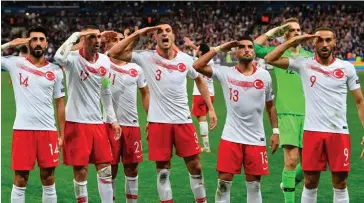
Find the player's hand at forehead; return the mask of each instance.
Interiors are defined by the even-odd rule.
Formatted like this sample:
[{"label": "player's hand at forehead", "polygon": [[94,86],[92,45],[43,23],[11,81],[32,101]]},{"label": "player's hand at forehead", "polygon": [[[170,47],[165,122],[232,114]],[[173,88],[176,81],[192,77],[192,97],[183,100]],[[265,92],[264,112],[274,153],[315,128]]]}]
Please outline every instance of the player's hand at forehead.
[{"label": "player's hand at forehead", "polygon": [[308,41],[319,37],[319,35],[313,34],[304,34],[304,35],[293,37],[291,40],[291,44],[294,46],[296,46],[300,44],[304,43]]},{"label": "player's hand at forehead", "polygon": [[220,50],[224,52],[227,52],[231,50],[232,48],[237,47],[240,45],[240,42],[236,40],[232,41],[225,43],[221,45],[220,46]]},{"label": "player's hand at forehead", "polygon": [[92,35],[96,35],[96,36],[100,35],[100,31],[98,30],[85,30],[80,32],[80,37],[85,36]]},{"label": "player's hand at forehead", "polygon": [[148,34],[153,34],[153,32],[157,31],[157,30],[162,28],[162,26],[160,25],[158,26],[150,27],[146,27],[138,30],[134,33],[136,33],[142,36],[148,36]]},{"label": "player's hand at forehead", "polygon": [[290,24],[285,24],[274,28],[270,30],[266,33],[267,37],[269,37],[271,39],[277,38],[283,36],[288,30],[289,32],[289,30],[291,26]]},{"label": "player's hand at forehead", "polygon": [[31,38],[19,38],[15,39],[10,42],[9,43],[10,46],[13,47],[17,47],[25,45],[28,45],[29,41],[30,43]]},{"label": "player's hand at forehead", "polygon": [[118,35],[118,33],[114,31],[105,31],[101,33],[102,40],[103,39],[107,41],[111,39],[116,38]]}]

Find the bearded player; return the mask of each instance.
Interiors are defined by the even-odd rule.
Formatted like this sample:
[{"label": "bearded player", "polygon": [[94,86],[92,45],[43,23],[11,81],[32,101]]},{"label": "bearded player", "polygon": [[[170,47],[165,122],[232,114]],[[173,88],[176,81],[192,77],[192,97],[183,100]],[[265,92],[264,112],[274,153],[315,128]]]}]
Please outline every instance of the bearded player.
[{"label": "bearded player", "polygon": [[[143,161],[141,138],[140,129],[138,120],[137,103],[137,90],[139,89],[144,109],[148,114],[149,102],[149,93],[145,78],[140,66],[134,63],[127,63],[123,61],[112,58],[110,58],[111,64],[111,68],[109,74],[111,85],[111,91],[113,100],[113,104],[118,122],[122,129],[121,139],[117,141],[114,139],[114,133],[109,123],[107,125],[109,138],[113,154],[112,169],[112,182],[114,194],[114,200],[115,202],[116,190],[116,178],[118,171],[118,165],[121,156],[124,168],[125,180],[125,187],[126,203],[136,203],[138,195],[138,173],[137,168],[139,163]],[[110,31],[102,32],[102,37],[105,44],[105,53],[116,44],[125,37],[120,33]]]},{"label": "bearded player", "polygon": [[[298,36],[291,39],[282,44],[265,56],[266,62],[270,64],[284,69],[297,71],[302,80],[306,103],[306,113],[304,125],[302,160],[302,168],[304,172],[305,184],[301,200],[302,203],[313,203],[317,202],[317,190],[321,171],[325,171],[327,162],[331,171],[334,194],[333,203],[349,203],[349,197],[347,187],[347,179],[350,168],[350,139],[348,127],[346,119],[347,95],[347,88],[351,91],[358,108],[359,117],[364,127],[364,101],[360,86],[359,80],[354,67],[351,63],[335,58],[332,53],[336,43],[335,31],[329,28],[320,28],[315,31],[315,35],[310,35]],[[313,44],[316,51],[316,56],[307,58],[303,57],[292,58],[282,57],[285,50],[298,45],[310,39],[314,39]]]},{"label": "bearded player", "polygon": [[[267,111],[273,130],[273,134],[270,140],[270,144],[273,154],[278,147],[279,141],[279,133],[277,120],[277,116],[273,100],[274,96],[271,77],[268,71],[263,69],[259,69],[252,63],[255,56],[253,41],[250,37],[244,37],[238,41],[234,41],[226,43],[213,49],[198,59],[193,66],[197,71],[210,78],[212,77],[221,84],[227,109],[227,116],[219,147],[217,164],[218,178],[218,185],[215,198],[216,203],[230,203],[230,189],[234,175],[241,173],[241,168],[244,167],[247,191],[247,203],[261,203],[262,199],[260,187],[261,176],[268,174],[268,162],[266,148],[266,141],[263,124],[263,112],[265,107]],[[220,52],[229,52],[234,47],[238,47],[235,56],[239,61],[237,65],[233,67],[212,67],[208,65],[209,61]]]},{"label": "bearded player", "polygon": [[[282,174],[281,188],[283,189],[285,201],[287,203],[295,203],[295,186],[303,180],[303,175],[301,165],[299,160],[302,150],[302,145],[303,127],[305,111],[304,96],[301,79],[295,71],[291,70],[284,70],[274,66],[274,71],[277,83],[277,91],[276,104],[280,133],[280,147],[283,148],[284,156],[284,168]],[[281,26],[272,29],[254,40],[256,53],[259,58],[264,58],[266,54],[272,51],[275,47],[266,47],[262,46],[268,39],[272,39],[283,36],[286,41],[296,36],[300,36],[302,33],[298,20],[294,18],[289,18],[283,22]],[[308,57],[314,54],[308,51],[307,51],[299,45],[296,47],[291,47],[285,51],[283,56],[295,58],[295,57],[302,56]],[[294,99],[287,99],[289,98],[296,98]]]},{"label": "bearded player", "polygon": [[[105,110],[106,120],[112,127],[116,133],[114,139],[119,140],[121,131],[115,115],[112,103],[109,78],[110,62],[109,58],[105,55],[98,53],[101,40],[101,34],[97,27],[91,26],[85,26],[82,30],[71,35],[61,47],[56,52],[55,59],[60,65],[64,67],[66,73],[68,90],[68,100],[66,108],[67,113],[66,118],[65,134],[63,150],[63,161],[66,165],[73,166],[74,178],[74,187],[76,199],[78,203],[88,202],[87,184],[88,164],[91,163],[95,164],[96,169],[98,176],[98,187],[102,203],[112,203],[113,201],[111,162],[113,158],[110,145],[105,126],[103,123],[100,101],[101,98]],[[83,43],[81,50],[71,51],[73,45],[81,36]]]},{"label": "bearded player", "polygon": [[[54,173],[55,167],[59,165],[59,149],[62,145],[62,141],[64,136],[65,116],[65,106],[64,102],[65,90],[63,84],[63,72],[59,67],[46,61],[44,54],[48,44],[47,33],[45,27],[37,26],[28,30],[28,38],[23,39],[19,38],[12,41],[1,46],[1,49],[14,48],[26,44],[29,48],[29,54],[25,57],[18,56],[1,57],[1,66],[10,73],[16,102],[16,116],[13,128],[12,153],[12,169],[15,173],[11,195],[11,203],[25,203],[25,192],[30,170],[33,170],[36,160],[40,169],[40,176],[43,187],[42,203],[56,203],[57,199]],[[55,99],[55,103],[59,133],[59,142],[58,137],[56,123],[54,116],[53,99]]]},{"label": "bearded player", "polygon": [[[202,174],[200,159],[200,148],[196,131],[192,123],[188,102],[186,86],[186,75],[195,80],[197,85],[209,108],[210,124],[210,128],[214,128],[216,124],[216,116],[205,81],[192,67],[193,63],[193,58],[173,48],[174,34],[171,26],[167,24],[162,24],[155,27],[149,27],[138,30],[114,46],[109,52],[109,56],[119,60],[136,63],[143,69],[150,91],[150,106],[148,114],[148,136],[149,160],[156,161],[157,175],[157,186],[158,192],[161,202],[165,203],[169,203],[173,202],[171,186],[169,180],[173,145],[175,146],[177,155],[183,157],[190,175],[190,183],[196,202],[202,203],[206,202],[206,194]],[[157,43],[157,49],[152,51],[134,52],[126,47],[141,36],[145,36],[151,32],[155,32],[154,36]]]}]

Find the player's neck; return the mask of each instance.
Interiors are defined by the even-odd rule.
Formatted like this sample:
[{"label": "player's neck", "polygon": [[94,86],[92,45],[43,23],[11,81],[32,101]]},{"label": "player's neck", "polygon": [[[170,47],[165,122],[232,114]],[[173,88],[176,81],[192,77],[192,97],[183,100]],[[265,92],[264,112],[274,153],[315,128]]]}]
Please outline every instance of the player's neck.
[{"label": "player's neck", "polygon": [[110,57],[111,62],[119,66],[123,66],[124,65],[128,63],[126,62],[112,58]]},{"label": "player's neck", "polygon": [[44,55],[38,58],[33,56],[33,55],[30,54],[25,58],[29,61],[35,66],[39,68],[44,66],[48,64],[48,63],[45,58]]},{"label": "player's neck", "polygon": [[176,57],[177,53],[177,51],[172,48],[174,47],[170,47],[170,48],[165,50],[161,49],[158,46],[157,49],[157,53],[162,57],[166,59],[170,60]]},{"label": "player's neck", "polygon": [[322,58],[317,55],[315,56],[315,60],[322,65],[327,66],[328,66],[333,63],[335,59],[332,54],[327,58],[325,59],[326,58]]},{"label": "player's neck", "polygon": [[97,53],[92,52],[91,48],[90,50],[86,49],[81,49],[82,55],[87,61],[91,63],[95,63],[97,59]]},{"label": "player's neck", "polygon": [[299,51],[300,45],[296,46],[298,47],[290,47],[289,49],[293,54],[294,55],[298,55],[299,53]]},{"label": "player's neck", "polygon": [[250,76],[250,75],[254,74],[255,70],[256,72],[256,68],[253,64],[253,61],[249,61],[251,62],[239,62],[236,66],[237,70],[241,73],[246,76]]}]

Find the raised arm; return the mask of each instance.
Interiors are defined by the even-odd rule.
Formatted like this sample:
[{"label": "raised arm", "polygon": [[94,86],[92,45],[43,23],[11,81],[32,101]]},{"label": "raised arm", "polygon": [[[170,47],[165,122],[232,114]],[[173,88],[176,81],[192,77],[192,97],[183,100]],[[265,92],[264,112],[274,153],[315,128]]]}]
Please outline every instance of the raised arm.
[{"label": "raised arm", "polygon": [[68,63],[68,62],[67,58],[74,44],[80,37],[80,32],[75,32],[66,40],[56,52],[54,58],[57,63],[62,66],[66,66]]},{"label": "raised arm", "polygon": [[283,36],[290,28],[290,26],[289,24],[286,24],[276,27],[261,35],[257,38],[254,41],[254,43],[261,45],[263,45],[268,39],[272,39]]},{"label": "raised arm", "polygon": [[132,57],[132,51],[131,46],[128,46],[137,40],[140,36],[144,36],[151,32],[153,32],[159,29],[159,26],[155,26],[157,27],[147,27],[136,31],[119,42],[110,49],[108,53],[109,56],[115,59],[121,60],[126,62],[130,62]]},{"label": "raised arm", "polygon": [[265,61],[269,64],[280,68],[287,69],[289,65],[289,58],[285,57],[281,57],[285,51],[286,50],[291,47],[295,47],[300,44],[313,38],[318,37],[315,35],[311,35],[305,34],[307,35],[298,36],[286,41],[278,46],[264,57]]},{"label": "raised arm", "polygon": [[9,48],[19,47],[25,45],[27,46],[31,38],[19,38],[15,39],[9,42],[2,45],[1,46],[1,51],[5,50]]},{"label": "raised arm", "polygon": [[239,43],[238,41],[232,41],[223,44],[217,47],[213,48],[208,52],[200,57],[194,62],[193,67],[196,71],[210,78],[212,77],[213,72],[212,68],[208,65],[207,65],[210,60],[219,52],[227,52],[231,50],[231,48],[236,47],[240,44]]}]

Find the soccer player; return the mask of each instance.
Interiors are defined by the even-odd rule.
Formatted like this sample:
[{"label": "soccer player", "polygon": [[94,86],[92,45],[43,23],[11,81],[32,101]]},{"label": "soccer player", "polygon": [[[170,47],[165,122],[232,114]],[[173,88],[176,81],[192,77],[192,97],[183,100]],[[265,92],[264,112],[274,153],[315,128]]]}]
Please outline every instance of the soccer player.
[{"label": "soccer player", "polygon": [[[295,203],[295,186],[302,181],[303,175],[301,165],[298,158],[302,151],[302,141],[304,117],[305,113],[304,102],[304,96],[301,79],[297,73],[293,70],[284,70],[274,66],[274,71],[277,83],[277,89],[278,93],[276,99],[276,106],[278,114],[278,118],[280,133],[280,145],[283,149],[284,155],[284,166],[282,174],[282,178],[281,187],[283,190],[285,201],[287,203]],[[263,34],[254,40],[256,53],[259,58],[264,58],[266,54],[272,51],[275,47],[266,47],[262,46],[269,38],[271,39],[283,36],[286,41],[296,36],[300,36],[302,33],[298,20],[294,18],[291,18],[284,21],[281,26],[274,28]],[[295,47],[291,47],[284,52],[283,56],[294,58],[298,56],[313,56],[313,53],[307,51],[299,45]]]},{"label": "soccer player", "polygon": [[[30,170],[33,170],[36,160],[40,169],[40,176],[43,187],[43,195],[42,199],[43,203],[56,203],[57,199],[54,173],[55,167],[59,165],[59,148],[62,144],[62,140],[64,135],[65,117],[65,105],[64,101],[65,91],[63,84],[63,73],[60,67],[46,61],[44,54],[48,44],[47,33],[44,27],[39,26],[28,29],[28,38],[19,38],[12,41],[1,46],[1,49],[13,48],[21,45],[25,45],[29,46],[29,54],[25,57],[15,56],[1,57],[1,67],[9,72],[12,80],[16,104],[16,116],[13,128],[12,153],[12,168],[15,172],[11,198],[12,203],[25,203],[25,191],[28,180]],[[59,142],[54,114],[53,99],[55,99],[55,103],[59,133]]]},{"label": "soccer player", "polygon": [[[149,93],[145,78],[140,66],[134,63],[127,63],[116,59],[110,58],[111,64],[111,69],[109,73],[109,77],[111,81],[111,89],[113,100],[113,104],[118,122],[122,129],[122,134],[121,139],[117,141],[113,139],[114,133],[109,124],[107,124],[109,138],[113,154],[112,169],[112,181],[114,201],[115,201],[116,187],[115,181],[118,170],[118,165],[121,155],[124,168],[125,180],[125,191],[127,203],[136,203],[138,195],[138,173],[137,171],[138,163],[143,161],[141,138],[140,129],[138,121],[137,102],[137,89],[139,89],[144,109],[148,114],[149,100]],[[102,33],[105,43],[106,52],[123,38],[123,34],[111,31],[107,31]]]},{"label": "soccer player", "polygon": [[[117,141],[120,137],[121,130],[116,118],[113,108],[111,95],[109,78],[110,62],[109,58],[105,55],[98,53],[100,45],[101,35],[97,27],[91,26],[86,26],[79,32],[73,33],[56,52],[55,59],[59,64],[65,68],[68,90],[68,101],[66,107],[67,114],[66,117],[65,134],[63,150],[63,162],[67,165],[73,166],[75,195],[78,202],[88,202],[87,185],[87,168],[89,163],[95,164],[98,176],[98,187],[102,203],[113,203],[112,176],[111,169],[112,153],[105,126],[103,122],[100,103],[100,97],[105,108],[106,120],[112,127],[116,133],[115,138]],[[71,51],[72,46],[80,37],[83,38],[83,44],[81,50]]]},{"label": "soccer player", "polygon": [[[193,66],[197,71],[210,78],[212,77],[221,84],[227,109],[227,116],[218,151],[217,169],[218,173],[218,185],[215,198],[216,203],[230,203],[230,190],[234,174],[240,174],[243,165],[246,177],[247,195],[247,202],[251,203],[261,203],[262,199],[260,188],[260,184],[261,176],[268,174],[268,162],[266,148],[266,142],[263,124],[263,113],[265,106],[274,132],[269,142],[272,149],[273,154],[278,147],[279,141],[279,133],[275,106],[273,101],[274,97],[272,86],[272,81],[269,72],[263,69],[258,69],[253,63],[255,56],[253,41],[250,37],[243,37],[238,41],[234,41],[223,44],[211,50],[196,61]],[[225,67],[213,68],[207,63],[220,52],[229,52],[233,47],[238,47],[235,56],[239,61],[237,65],[233,67]]]},{"label": "soccer player", "polygon": [[[193,68],[193,58],[182,52],[176,51],[173,47],[173,43],[174,35],[171,26],[167,24],[162,24],[155,27],[149,27],[138,30],[114,46],[109,52],[109,56],[119,60],[136,63],[143,69],[150,91],[150,105],[148,115],[148,136],[149,160],[156,161],[157,175],[157,188],[161,202],[165,203],[169,203],[173,202],[171,186],[169,180],[173,145],[175,146],[177,155],[183,157],[190,175],[190,183],[196,202],[201,203],[206,202],[206,194],[202,174],[200,159],[200,148],[196,131],[192,123],[188,102],[186,86],[186,75],[195,80],[197,85],[209,108],[210,124],[210,130],[216,126],[216,117],[214,109],[211,102],[207,86],[203,79]],[[136,40],[139,36],[145,36],[151,32],[156,32],[154,36],[157,43],[157,50],[139,52],[134,52],[130,49],[127,49],[128,45]]]},{"label": "soccer player", "polygon": [[[321,171],[325,171],[327,162],[328,162],[332,176],[332,182],[334,189],[334,203],[349,203],[349,198],[346,184],[350,166],[350,139],[346,117],[346,109],[347,87],[351,91],[358,108],[359,117],[364,126],[364,101],[356,71],[354,67],[351,63],[335,58],[332,53],[336,43],[335,32],[329,28],[320,28],[315,31],[315,35],[308,35],[298,36],[286,41],[264,57],[266,62],[270,64],[284,69],[297,71],[302,80],[306,103],[305,107],[306,111],[304,126],[302,161],[302,168],[304,172],[305,184],[301,201],[303,203],[315,203],[317,200],[317,190]],[[284,51],[315,37],[313,44],[317,54],[313,57],[300,57],[292,58],[282,57]]]},{"label": "soccer player", "polygon": [[[201,151],[210,152],[211,152],[208,135],[209,132],[208,125],[206,117],[208,109],[207,105],[203,99],[196,85],[196,83],[194,83],[193,91],[192,110],[192,115],[197,117],[196,118],[198,119],[199,123],[200,134],[202,138],[204,148],[201,148]],[[185,37],[184,39],[186,46],[188,46],[192,48],[197,51],[197,57],[199,57],[210,51],[210,47],[206,44],[202,44],[198,47],[195,46],[189,38]],[[202,75],[208,87],[212,103],[214,100],[214,92],[213,79]],[[213,60],[210,60],[208,65],[213,66]],[[197,60],[197,58],[194,59]]]}]

